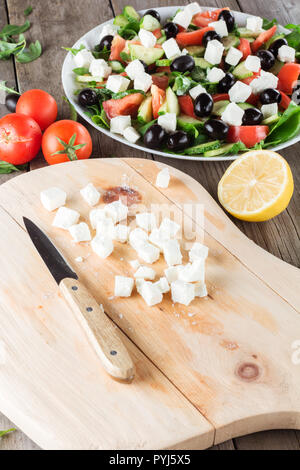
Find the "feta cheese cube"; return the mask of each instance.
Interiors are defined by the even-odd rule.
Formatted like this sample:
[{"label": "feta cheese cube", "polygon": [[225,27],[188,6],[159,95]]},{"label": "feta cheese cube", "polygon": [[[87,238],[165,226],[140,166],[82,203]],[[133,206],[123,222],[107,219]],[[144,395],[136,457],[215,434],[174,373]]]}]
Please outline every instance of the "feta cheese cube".
[{"label": "feta cheese cube", "polygon": [[197,297],[202,298],[207,296],[208,294],[206,286],[204,282],[199,282],[194,284],[195,292],[195,297]]},{"label": "feta cheese cube", "polygon": [[159,230],[160,229],[154,228],[150,234],[149,237],[149,242],[150,242],[154,245],[159,248],[162,253],[163,247],[163,245],[166,240],[161,238]]},{"label": "feta cheese cube", "polygon": [[150,88],[152,84],[152,76],[144,72],[136,76],[134,80],[134,89],[136,90],[140,90],[146,93]]},{"label": "feta cheese cube", "polygon": [[249,55],[246,60],[245,63],[245,68],[250,71],[255,73],[259,72],[259,71],[261,67],[261,61],[259,57],[251,55]]},{"label": "feta cheese cube", "polygon": [[73,57],[76,67],[82,68],[81,67],[89,69],[91,63],[94,59],[94,58],[93,54],[89,51],[85,49],[84,49],[80,51],[74,56]]},{"label": "feta cheese cube", "polygon": [[140,266],[135,273],[134,276],[136,279],[140,278],[146,280],[154,280],[156,276],[156,272],[151,268],[146,266]]},{"label": "feta cheese cube", "polygon": [[194,285],[183,281],[178,280],[171,283],[171,287],[172,299],[174,303],[178,303],[182,304],[186,306],[189,306],[192,301],[194,300],[195,296],[195,289]]},{"label": "feta cheese cube", "polygon": [[140,266],[140,262],[137,260],[131,260],[129,263],[134,270],[136,271]]},{"label": "feta cheese cube", "polygon": [[94,59],[91,63],[89,69],[90,74],[91,72],[92,77],[98,77],[107,78],[112,72],[112,68],[108,65],[106,61],[102,59]]},{"label": "feta cheese cube", "polygon": [[113,251],[114,247],[112,239],[109,237],[103,236],[99,234],[98,233],[91,243],[91,246],[93,250],[97,255],[103,259],[107,258]]},{"label": "feta cheese cube", "polygon": [[130,126],[126,128],[123,133],[124,138],[131,143],[135,143],[139,140],[141,136],[138,131],[134,128]]},{"label": "feta cheese cube", "polygon": [[164,218],[161,223],[160,227],[159,228],[159,234],[161,238],[167,240],[173,237],[176,237],[180,230],[180,225],[168,218]]},{"label": "feta cheese cube", "polygon": [[77,224],[78,221],[80,217],[80,215],[77,211],[64,207],[60,207],[57,212],[55,216],[54,220],[52,224],[55,227],[67,230],[73,225]]},{"label": "feta cheese cube", "polygon": [[213,69],[208,70],[207,75],[207,80],[212,83],[217,83],[224,78],[226,74],[225,73],[222,69],[215,67],[211,68]]},{"label": "feta cheese cube", "polygon": [[180,271],[179,276],[179,280],[187,282],[200,282],[198,281],[204,282],[205,278],[205,263],[204,259],[197,259],[197,260],[184,266],[184,268]]},{"label": "feta cheese cube", "polygon": [[115,226],[114,235],[114,239],[119,242],[122,243],[124,243],[128,241],[129,234],[130,230],[130,227],[127,226],[122,224],[119,224]]},{"label": "feta cheese cube", "polygon": [[164,241],[163,250],[163,254],[166,262],[168,266],[172,266],[181,264],[182,262],[182,256],[179,243],[178,240],[173,239],[165,242]]},{"label": "feta cheese cube", "polygon": [[265,72],[263,69],[261,72],[261,76],[253,80],[250,84],[252,91],[254,94],[258,94],[262,93],[265,89],[270,88],[277,88],[279,79],[273,74],[269,72]]},{"label": "feta cheese cube", "polygon": [[229,93],[229,97],[231,102],[238,103],[246,102],[252,93],[252,88],[248,85],[240,81],[237,81],[230,89],[228,93]]},{"label": "feta cheese cube", "polygon": [[110,131],[114,133],[120,134],[124,134],[124,132],[126,128],[131,126],[131,116],[125,116],[121,115],[115,117],[110,120]]},{"label": "feta cheese cube", "polygon": [[162,294],[166,293],[170,291],[170,286],[166,277],[161,277],[154,285],[158,287]]},{"label": "feta cheese cube", "polygon": [[157,40],[154,34],[153,33],[142,28],[141,28],[138,34],[139,37],[142,44],[145,48],[150,48],[155,46]]},{"label": "feta cheese cube", "polygon": [[119,276],[115,276],[115,280],[114,295],[116,297],[129,297],[131,296],[134,285],[134,279],[130,278],[131,277]]},{"label": "feta cheese cube", "polygon": [[169,59],[181,54],[180,48],[179,47],[175,39],[173,38],[171,38],[167,40],[162,44],[162,47],[164,51],[167,58]]},{"label": "feta cheese cube", "polygon": [[104,209],[103,208],[101,209],[93,209],[90,213],[89,218],[90,216],[90,222],[93,229],[96,229],[97,225],[97,223],[101,220],[106,218],[107,217]]},{"label": "feta cheese cube", "polygon": [[118,26],[111,24],[106,24],[108,25],[104,25],[100,33],[99,39],[99,43],[101,41],[103,37],[108,36],[106,35],[114,36],[117,34]]},{"label": "feta cheese cube", "polygon": [[140,228],[136,228],[130,232],[129,238],[129,242],[133,249],[137,250],[140,245],[142,245],[148,241],[148,235],[145,231]]},{"label": "feta cheese cube", "polygon": [[213,27],[215,31],[221,38],[224,37],[228,36],[228,31],[226,22],[224,20],[220,20],[218,21],[212,22],[207,26]]},{"label": "feta cheese cube", "polygon": [[140,60],[136,59],[129,63],[125,69],[125,71],[130,79],[133,80],[139,75],[144,73],[145,71],[144,65],[143,64]]},{"label": "feta cheese cube", "polygon": [[121,200],[117,200],[105,206],[105,212],[109,218],[110,217],[113,220],[114,224],[115,224],[122,221],[127,219],[128,213],[128,206],[124,204],[123,204]]},{"label": "feta cheese cube", "polygon": [[208,42],[208,44],[205,51],[204,59],[213,65],[216,65],[221,63],[224,50],[224,48],[223,44],[219,41],[215,39],[213,40]]},{"label": "feta cheese cube", "polygon": [[179,276],[179,274],[184,267],[181,265],[177,265],[179,266],[171,266],[164,270],[164,272],[165,276],[170,284],[175,281],[178,280]]},{"label": "feta cheese cube", "polygon": [[96,228],[97,232],[97,234],[110,238],[113,240],[115,237],[116,233],[114,224],[111,218],[107,217],[98,221]]},{"label": "feta cheese cube", "polygon": [[106,85],[106,88],[114,93],[123,92],[121,91],[126,91],[130,83],[130,80],[125,77],[121,75],[110,75],[108,78]]},{"label": "feta cheese cube", "polygon": [[158,123],[166,132],[171,133],[176,131],[177,123],[177,118],[176,113],[167,113],[163,115],[160,115],[158,118]]},{"label": "feta cheese cube", "polygon": [[146,279],[141,278],[137,278],[135,282],[137,291],[141,296],[141,292],[142,286],[145,282],[149,282],[144,280]]},{"label": "feta cheese cube", "polygon": [[241,109],[238,105],[234,103],[230,103],[226,108],[221,117],[221,120],[231,126],[240,126],[242,125],[242,121],[244,114],[244,110]]},{"label": "feta cheese cube", "polygon": [[140,289],[140,294],[143,298],[148,306],[153,306],[162,302],[163,298],[163,296],[161,292],[157,286],[150,282],[145,282],[145,281],[141,284]]},{"label": "feta cheese cube", "polygon": [[189,258],[192,263],[198,259],[206,259],[208,255],[208,251],[209,251],[208,247],[196,241],[189,252]]},{"label": "feta cheese cube", "polygon": [[256,32],[258,32],[262,30],[263,23],[263,19],[261,17],[253,16],[247,18],[246,28],[249,30]]},{"label": "feta cheese cube", "polygon": [[243,54],[241,51],[234,47],[230,47],[225,59],[225,62],[230,65],[235,66],[238,64],[243,56]]},{"label": "feta cheese cube", "polygon": [[195,100],[200,94],[207,93],[206,89],[202,86],[200,84],[194,87],[189,90],[189,93],[193,100]]},{"label": "feta cheese cube", "polygon": [[83,242],[90,241],[91,239],[91,234],[88,225],[83,222],[78,224],[74,225],[69,228],[69,231],[75,242]]},{"label": "feta cheese cube", "polygon": [[203,9],[199,6],[198,2],[194,2],[188,5],[184,8],[184,11],[189,12],[193,17],[196,14],[201,12],[202,10]]},{"label": "feta cheese cube", "polygon": [[147,263],[152,264],[158,260],[160,256],[160,250],[156,247],[150,243],[144,242],[145,243],[139,245],[136,250],[138,255],[143,261]]},{"label": "feta cheese cube", "polygon": [[94,187],[93,183],[89,183],[86,187],[80,190],[80,192],[85,201],[91,206],[96,206],[94,205],[98,204],[100,198],[100,194],[96,188]]},{"label": "feta cheese cube", "polygon": [[165,168],[159,172],[156,179],[156,183],[155,183],[157,187],[165,189],[169,186],[170,178],[169,168]]},{"label": "feta cheese cube", "polygon": [[271,103],[273,104],[262,105],[261,110],[262,114],[263,112],[264,119],[265,119],[274,115],[277,115],[278,113],[278,104],[276,103]]},{"label": "feta cheese cube", "polygon": [[140,213],[136,215],[136,222],[138,226],[148,232],[155,228],[156,228],[156,218],[154,213],[149,213],[143,212],[145,213]]},{"label": "feta cheese cube", "polygon": [[60,207],[65,205],[67,196],[66,192],[57,187],[52,187],[45,190],[40,193],[40,198],[41,202],[45,209],[51,212]]},{"label": "feta cheese cube", "polygon": [[296,51],[294,48],[287,45],[284,45],[280,47],[278,51],[278,59],[282,62],[295,62],[295,57]]},{"label": "feta cheese cube", "polygon": [[193,14],[190,10],[185,8],[183,11],[179,11],[175,16],[173,19],[173,22],[178,25],[184,27],[182,28],[187,29],[190,24],[192,20]]}]

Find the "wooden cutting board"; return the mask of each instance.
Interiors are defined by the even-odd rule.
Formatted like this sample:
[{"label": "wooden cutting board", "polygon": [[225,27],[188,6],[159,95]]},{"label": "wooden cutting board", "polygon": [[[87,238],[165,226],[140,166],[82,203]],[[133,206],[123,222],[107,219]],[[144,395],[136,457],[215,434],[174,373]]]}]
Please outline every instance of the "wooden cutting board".
[{"label": "wooden cutting board", "polygon": [[[275,428],[300,428],[300,365],[292,360],[296,340],[300,340],[300,271],[274,257],[258,247],[241,233],[206,191],[189,176],[170,168],[172,176],[169,188],[163,191],[155,187],[156,174],[164,165],[141,159],[96,159],[63,164],[34,171],[11,180],[0,187],[0,410],[44,449],[161,449],[165,448],[202,449],[239,435]],[[67,205],[80,211],[83,220],[88,221],[89,209],[78,192],[90,181],[104,190],[121,185],[124,180],[141,195],[143,205],[164,204],[178,216],[183,214],[191,229],[193,224],[210,250],[207,265],[208,298],[195,300],[189,307],[173,304],[168,294],[161,305],[149,308],[137,294],[128,299],[112,299],[115,274],[133,274],[128,261],[136,258],[136,253],[127,245],[116,244],[114,254],[104,261],[93,254],[89,245],[77,245],[71,242],[70,234],[51,227],[53,215],[44,210],[39,201],[39,191],[54,185],[66,190],[69,197]],[[69,308],[59,293],[56,284],[34,248],[23,227],[22,216],[30,218],[50,236],[116,325],[135,362],[137,374],[132,385],[114,382],[102,369]],[[196,220],[190,210],[191,204],[204,204],[205,218]],[[165,266],[162,260],[154,265],[159,273]],[[85,259],[81,264],[74,261],[79,255]]]}]

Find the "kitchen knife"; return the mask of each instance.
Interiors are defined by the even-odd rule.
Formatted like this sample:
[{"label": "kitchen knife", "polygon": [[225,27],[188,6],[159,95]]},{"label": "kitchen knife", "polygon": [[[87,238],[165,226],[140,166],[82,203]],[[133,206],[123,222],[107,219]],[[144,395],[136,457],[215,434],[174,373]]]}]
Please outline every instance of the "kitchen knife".
[{"label": "kitchen knife", "polygon": [[120,380],[129,381],[133,379],[134,373],[134,366],[126,348],[122,341],[118,335],[115,327],[96,301],[88,291],[78,280],[78,276],[70,267],[48,237],[30,220],[23,216],[24,223],[27,231],[35,247],[57,283],[62,293],[75,315],[77,320],[84,330],[90,343],[94,349],[102,364],[107,373],[116,379]]}]

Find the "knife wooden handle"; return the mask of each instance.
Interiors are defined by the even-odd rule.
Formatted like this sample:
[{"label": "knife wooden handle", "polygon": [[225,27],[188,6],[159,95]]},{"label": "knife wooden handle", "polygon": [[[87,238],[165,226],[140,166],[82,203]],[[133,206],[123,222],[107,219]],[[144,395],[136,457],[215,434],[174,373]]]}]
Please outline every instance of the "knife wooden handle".
[{"label": "knife wooden handle", "polygon": [[102,310],[97,302],[84,286],[77,280],[66,278],[60,282],[59,286],[62,293],[75,314],[77,319],[84,330],[90,343],[99,357],[106,372],[116,379],[126,381],[132,380],[134,376],[134,365],[124,344],[118,335],[117,330],[111,321]]}]

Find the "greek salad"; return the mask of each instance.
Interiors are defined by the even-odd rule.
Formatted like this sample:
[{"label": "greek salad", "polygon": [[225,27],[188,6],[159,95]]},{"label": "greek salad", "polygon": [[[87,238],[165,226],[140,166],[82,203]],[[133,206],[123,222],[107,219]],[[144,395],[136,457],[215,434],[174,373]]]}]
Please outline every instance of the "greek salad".
[{"label": "greek salad", "polygon": [[240,151],[271,147],[290,140],[300,132],[300,107],[297,103],[300,87],[296,85],[300,72],[300,25],[286,25],[292,31],[288,34],[278,32],[276,19],[269,21],[259,17],[249,16],[244,25],[237,24],[233,13],[227,7],[206,12],[195,2],[176,11],[174,17],[162,23],[159,12],[153,9],[149,10],[142,16],[131,6],[126,6],[121,15],[116,16],[112,24],[104,25],[94,50],[89,50],[83,45],[77,48],[65,48],[73,54],[74,66],[73,71],[77,86],[75,92],[79,103],[95,124],[122,136],[130,143],[140,143],[148,148],[182,155],[212,157],[236,154]]}]

